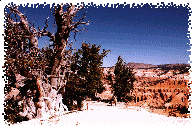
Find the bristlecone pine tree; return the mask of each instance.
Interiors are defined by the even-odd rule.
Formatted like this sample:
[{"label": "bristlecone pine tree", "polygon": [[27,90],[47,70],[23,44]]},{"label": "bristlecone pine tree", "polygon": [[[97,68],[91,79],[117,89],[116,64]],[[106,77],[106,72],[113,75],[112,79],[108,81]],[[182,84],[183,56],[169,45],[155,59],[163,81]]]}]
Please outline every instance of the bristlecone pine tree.
[{"label": "bristlecone pine tree", "polygon": [[[88,45],[82,45],[82,49],[77,52],[78,57],[76,61],[76,57],[72,54],[71,44],[67,42],[71,32],[79,32],[84,29],[79,30],[77,29],[80,24],[87,24],[89,22],[83,22],[85,16],[78,21],[73,21],[74,18],[79,10],[83,9],[83,6],[76,7],[70,4],[71,5],[63,5],[55,6],[51,9],[54,15],[57,28],[57,32],[54,34],[46,30],[48,26],[46,19],[46,26],[41,31],[38,27],[38,31],[28,20],[26,16],[19,11],[17,6],[9,5],[6,8],[10,9],[9,13],[5,13],[5,35],[4,37],[5,41],[6,55],[4,69],[5,67],[5,75],[7,82],[5,88],[5,101],[4,105],[5,115],[5,120],[12,123],[31,119],[37,117],[41,117],[44,112],[50,113],[52,115],[54,111],[59,111],[65,107],[62,102],[62,95],[64,101],[69,105],[67,102],[70,98],[71,106],[73,100],[77,100],[79,103],[85,98],[81,95],[86,92],[90,96],[94,94],[95,90],[99,89],[102,85],[100,82],[101,78],[99,65],[100,67],[102,63],[102,58],[106,55],[106,51],[99,55],[100,48],[92,45],[91,49]],[[38,48],[38,39],[42,36],[48,36],[54,45],[41,49]],[[15,13],[15,19],[10,18]],[[70,49],[67,49],[69,45]]]},{"label": "bristlecone pine tree", "polygon": [[122,57],[121,59],[121,56],[119,56],[117,62],[115,66],[115,68],[114,72],[115,76],[114,84],[112,86],[113,92],[116,97],[117,95],[117,100],[120,101],[127,101],[132,99],[132,98],[129,94],[131,89],[133,89],[133,82],[135,81],[135,77],[133,71],[133,69],[127,66],[125,62],[124,64]]},{"label": "bristlecone pine tree", "polygon": [[83,43],[81,49],[77,49],[79,50],[73,54],[72,58],[71,71],[75,73],[70,74],[65,88],[65,92],[63,92],[64,99],[63,100],[69,109],[73,109],[73,100],[77,101],[78,109],[80,109],[81,104],[82,100],[86,98],[87,97],[91,98],[95,98],[96,91],[97,92],[102,92],[104,88],[103,86],[102,79],[102,69],[101,69],[103,57],[105,57],[109,51],[110,50],[105,51],[104,48],[102,53],[98,52],[100,51],[100,46],[97,47],[94,43],[93,45],[89,44]]}]

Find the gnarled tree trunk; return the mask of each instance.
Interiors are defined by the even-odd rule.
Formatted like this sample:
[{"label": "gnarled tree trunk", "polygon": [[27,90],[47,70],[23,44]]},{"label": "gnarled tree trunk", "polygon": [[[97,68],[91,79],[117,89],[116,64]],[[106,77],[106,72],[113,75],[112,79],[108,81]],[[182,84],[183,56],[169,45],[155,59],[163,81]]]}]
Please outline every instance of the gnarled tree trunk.
[{"label": "gnarled tree trunk", "polygon": [[[51,81],[47,83],[43,80],[41,74],[32,74],[29,70],[22,67],[22,72],[24,69],[27,74],[23,73],[26,79],[35,79],[35,84],[32,86],[36,86],[34,90],[29,88],[24,84],[21,85],[19,81],[15,81],[16,87],[23,89],[24,88],[32,94],[34,93],[31,91],[37,91],[39,94],[39,96],[27,96],[29,95],[24,93],[22,95],[21,104],[23,104],[23,110],[21,110],[19,114],[23,117],[28,117],[26,118],[31,119],[37,116],[37,118],[42,117],[44,112],[49,111],[52,115],[51,111],[58,110],[63,106],[62,101],[62,96],[58,93],[59,87],[58,83],[60,83],[59,79],[57,78],[61,72],[61,64],[66,65],[63,59],[65,55],[64,54],[65,50],[67,46],[69,36],[71,31],[80,32],[76,29],[79,24],[86,24],[86,22],[82,22],[83,18],[77,22],[72,21],[74,16],[76,12],[83,8],[81,7],[76,9],[74,5],[70,5],[67,7],[67,11],[63,12],[63,5],[58,5],[60,6],[54,9],[55,13],[54,12],[55,19],[57,26],[57,31],[55,35],[51,34],[50,32],[45,30],[48,26],[47,21],[46,22],[46,27],[42,30],[37,31],[33,25],[30,26],[30,24],[26,17],[20,12],[18,10],[17,6],[11,6],[7,7],[11,10],[10,14],[5,15],[7,16],[6,22],[10,23],[5,27],[14,29],[11,31],[7,31],[7,35],[6,39],[9,43],[15,43],[17,46],[17,40],[14,42],[12,41],[14,40],[13,35],[21,34],[18,36],[25,36],[25,40],[18,38],[21,48],[15,50],[26,52],[31,61],[26,63],[35,62],[32,56],[31,58],[31,53],[36,55],[38,43],[37,37],[46,36],[50,37],[51,41],[53,41],[53,48],[54,52],[51,57],[51,73],[44,75],[51,75]],[[20,22],[14,22],[10,17],[10,15],[13,11],[16,14],[20,17]],[[29,47],[23,48],[25,42],[27,38],[29,42]],[[38,70],[36,69],[42,70],[42,68],[35,68],[32,64],[30,68],[32,70]],[[14,50],[16,46],[9,45]],[[30,54],[25,51],[27,48],[30,52]],[[9,94],[8,96],[14,97],[14,95]],[[25,35],[22,35],[22,32],[25,32]],[[34,101],[34,97],[38,98]],[[19,53],[20,56],[23,53]],[[9,101],[9,98],[5,99]],[[16,61],[21,61],[20,59]],[[10,49],[10,53],[12,52]],[[16,27],[9,27],[14,26]]]}]

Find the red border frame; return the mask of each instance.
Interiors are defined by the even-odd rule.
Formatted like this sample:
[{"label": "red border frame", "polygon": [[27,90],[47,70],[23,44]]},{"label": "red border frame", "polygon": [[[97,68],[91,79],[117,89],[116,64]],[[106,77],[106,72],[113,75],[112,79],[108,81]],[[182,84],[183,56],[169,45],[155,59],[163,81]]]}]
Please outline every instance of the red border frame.
[{"label": "red border frame", "polygon": [[[107,0],[109,1],[100,1],[95,0],[91,1],[87,0],[73,0],[75,1],[68,2],[74,4],[80,3],[83,1],[85,5],[89,5],[87,4],[93,2],[93,5],[100,6],[100,5],[104,6],[107,5],[108,2],[110,6],[111,6],[118,3],[121,4],[129,4],[131,5],[135,3],[135,5],[139,5],[147,3],[152,3],[152,5],[157,5],[157,7],[160,7],[162,1],[165,5],[168,5],[170,3],[171,5],[173,1],[173,5],[176,4],[175,6],[181,5],[188,5],[190,9],[191,7],[190,13],[192,11],[194,6],[192,2],[192,0],[184,1],[174,1],[176,0],[171,1],[163,0],[164,1],[148,0],[143,0],[136,2],[138,1],[132,2],[134,1],[128,2],[123,0],[115,1]],[[2,36],[0,36],[0,39],[2,43],[0,45],[0,53],[1,51],[0,57],[1,61],[0,62],[0,67],[2,67],[3,66],[5,61],[4,58],[5,53],[4,52],[4,37],[3,39],[4,29],[4,8],[7,3],[12,2],[17,5],[23,4],[22,5],[29,3],[30,5],[39,3],[40,4],[53,4],[54,2],[53,1],[45,2],[47,0],[35,0],[31,1],[17,0],[3,0],[1,1],[0,2],[0,14],[1,18],[0,23],[1,30],[0,28],[0,33]],[[4,99],[4,86],[6,81],[4,77],[3,79],[1,76],[0,80],[2,84],[1,86],[0,93],[1,105],[0,103],[1,109],[1,113],[0,118],[1,124],[3,127],[7,127],[8,126],[4,120],[4,116],[1,114],[4,113],[4,105],[3,107]],[[192,24],[190,24],[188,30],[188,37],[190,41],[191,42],[186,42],[192,44],[192,41],[191,37],[193,33]],[[190,124],[184,125],[176,125],[179,127],[185,126],[188,127],[192,127],[192,123],[193,121],[192,119],[193,111],[190,109],[189,108],[191,116]],[[193,58],[192,54],[190,56],[189,54],[190,60],[188,63],[190,63],[191,67],[191,71],[192,70],[193,63],[192,62]],[[117,127],[123,126],[121,127],[129,126],[129,123],[121,125],[119,124],[115,124],[116,128]],[[109,124],[105,125],[99,124],[98,125],[98,127],[113,127]],[[131,126],[135,126],[137,127],[145,126],[140,123],[139,124],[139,125],[131,123]],[[1,68],[0,72],[2,77],[5,73],[3,72],[4,68]],[[55,3],[59,3],[64,2],[66,1],[60,0],[55,0],[56,2]],[[166,124],[159,124],[156,126],[161,127],[166,126]],[[54,124],[51,125],[54,126],[58,126],[56,127],[62,126],[63,128],[63,124],[61,122],[59,126]],[[89,125],[82,123],[81,125],[77,125],[83,127],[84,127]],[[96,127],[97,125],[98,124],[92,124],[94,125],[89,124],[90,127]],[[193,18],[192,13],[191,13],[191,17],[190,15],[189,19],[191,22]],[[76,123],[75,125],[68,125],[68,127],[76,127]],[[191,47],[191,49],[187,49],[192,53],[192,45],[190,45]],[[192,87],[191,79],[189,81],[191,83],[190,88],[191,86],[191,91],[193,90]],[[192,77],[193,73],[191,72],[190,73],[190,78],[193,78]],[[147,126],[155,126],[155,124],[150,125],[149,123]],[[175,124],[171,125],[167,125],[173,127],[176,126]],[[50,124],[46,124],[42,126],[50,126]],[[192,95],[190,98],[191,102],[193,99]],[[41,126],[41,124],[36,124],[36,126]],[[33,125],[28,125],[28,127],[33,127]],[[9,125],[12,126],[19,126],[16,124],[14,125]],[[193,106],[190,102],[190,108]],[[18,125],[23,127],[24,126],[25,128],[25,125]]]}]

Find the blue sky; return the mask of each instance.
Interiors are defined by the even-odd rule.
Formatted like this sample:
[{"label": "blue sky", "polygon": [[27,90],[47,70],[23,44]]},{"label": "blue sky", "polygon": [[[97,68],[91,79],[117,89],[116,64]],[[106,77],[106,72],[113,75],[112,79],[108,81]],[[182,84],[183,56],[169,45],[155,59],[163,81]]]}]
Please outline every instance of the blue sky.
[{"label": "blue sky", "polygon": [[[104,58],[103,65],[107,67],[115,65],[116,62],[119,55],[127,62],[131,62],[153,64],[183,63],[188,63],[190,52],[186,50],[190,50],[190,42],[187,36],[188,30],[189,9],[187,7],[177,6],[171,7],[166,5],[159,9],[152,5],[152,6],[146,4],[142,7],[134,6],[134,8],[130,5],[123,6],[122,4],[118,4],[118,8],[108,7],[104,7],[88,6],[83,10],[78,13],[78,18],[82,18],[84,11],[86,15],[85,21],[90,20],[90,24],[86,26],[86,25],[80,27],[80,29],[84,27],[88,30],[76,35],[76,43],[74,39],[72,33],[69,40],[73,42],[76,49],[80,48],[83,41],[87,43],[101,45],[101,49],[111,50],[111,52]],[[56,28],[53,28],[54,18],[53,14],[49,10],[50,5],[44,7],[43,5],[39,5],[38,8],[21,7],[19,10],[26,15],[29,20],[35,24],[36,28],[40,27],[42,29],[45,25],[45,21],[49,16],[48,22],[49,26],[47,30],[52,32],[56,30]],[[45,45],[45,41],[49,44],[48,38],[43,38],[39,40],[39,47],[43,47]]]}]

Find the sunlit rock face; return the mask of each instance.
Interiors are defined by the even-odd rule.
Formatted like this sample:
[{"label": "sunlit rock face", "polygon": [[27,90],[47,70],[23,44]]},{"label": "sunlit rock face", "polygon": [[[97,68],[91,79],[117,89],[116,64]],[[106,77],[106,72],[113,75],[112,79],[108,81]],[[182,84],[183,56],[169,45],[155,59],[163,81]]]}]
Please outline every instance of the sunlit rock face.
[{"label": "sunlit rock face", "polygon": [[[133,70],[135,73],[136,79],[137,79],[134,83],[134,88],[132,92],[131,90],[131,94],[134,98],[134,100],[130,102],[134,104],[132,105],[144,106],[153,108],[158,109],[163,109],[180,110],[178,111],[184,113],[188,112],[189,104],[188,99],[189,101],[189,80],[190,78],[189,73],[180,73],[179,71],[173,70],[162,70],[156,67],[154,68],[145,68],[147,69],[140,68],[136,68]],[[109,75],[110,74],[113,74],[113,79],[114,77],[114,68],[104,68],[104,75],[105,79],[106,79],[108,75],[108,71],[110,71]],[[108,93],[107,90],[100,95],[103,99],[103,95],[104,97],[108,97]],[[107,89],[107,86],[112,87],[105,81],[104,80],[104,85]],[[109,97],[111,97],[112,93],[110,93]]]}]

